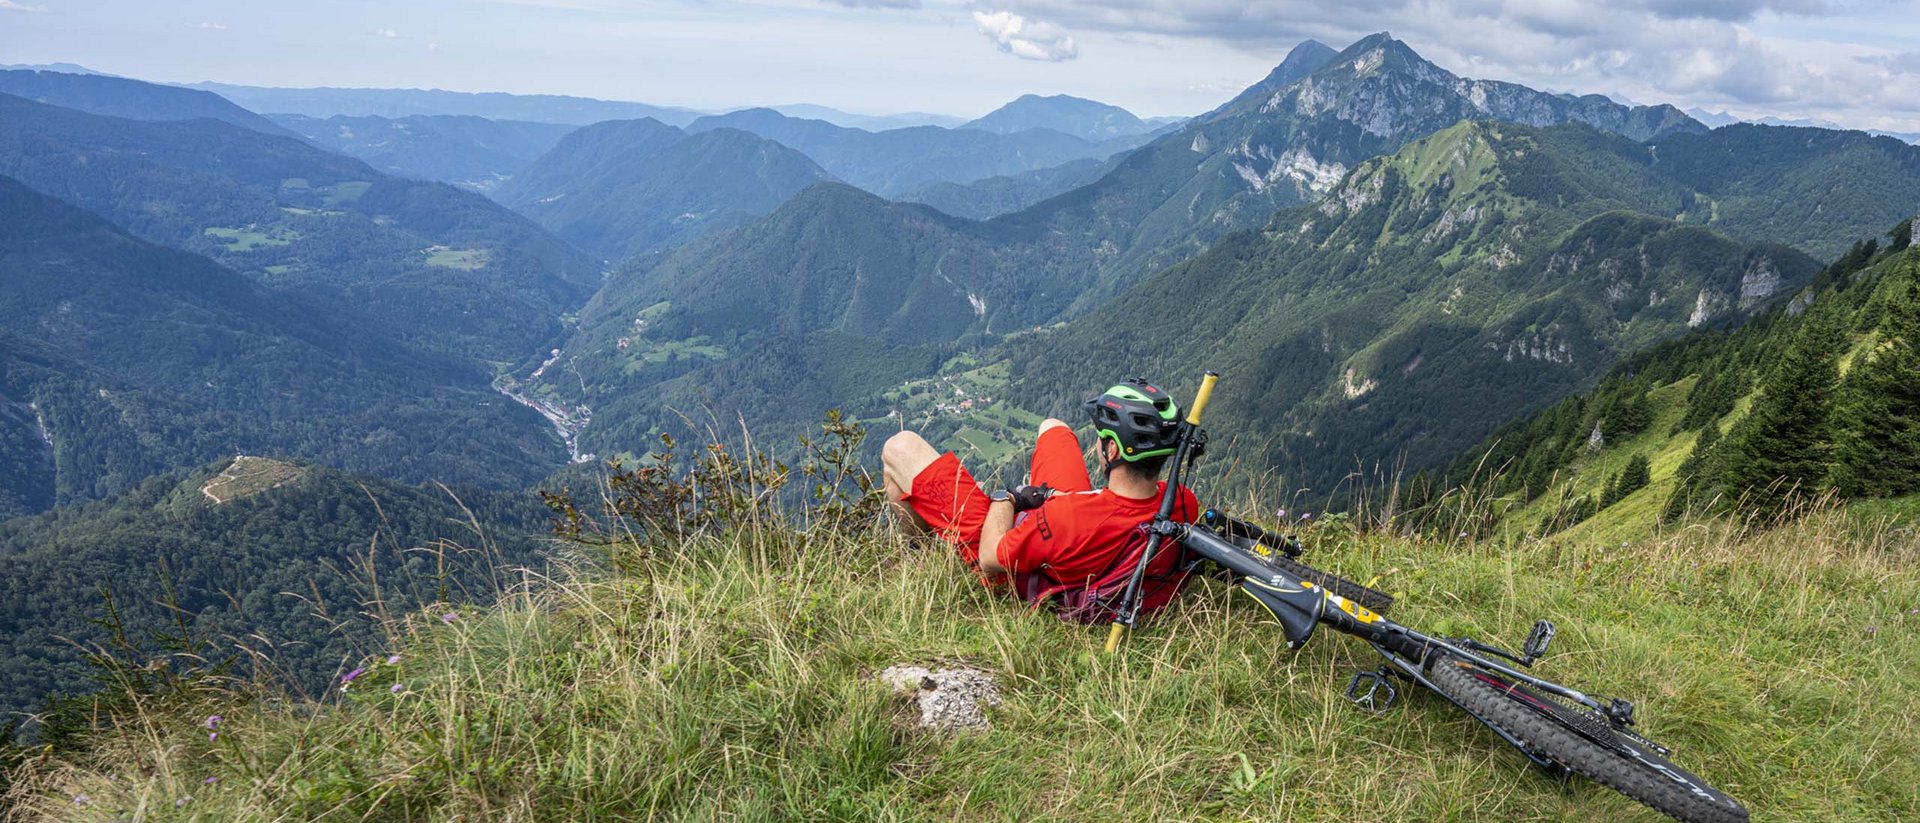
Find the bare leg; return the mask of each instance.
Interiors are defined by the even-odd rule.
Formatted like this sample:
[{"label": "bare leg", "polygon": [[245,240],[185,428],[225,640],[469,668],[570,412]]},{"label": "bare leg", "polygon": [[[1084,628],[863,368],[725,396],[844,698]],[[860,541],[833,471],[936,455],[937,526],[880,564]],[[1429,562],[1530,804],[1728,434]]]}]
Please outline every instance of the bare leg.
[{"label": "bare leg", "polygon": [[888,438],[882,448],[882,470],[884,491],[887,498],[909,523],[922,530],[931,531],[931,526],[904,502],[904,498],[911,493],[913,478],[939,458],[940,453],[915,432],[902,431]]}]

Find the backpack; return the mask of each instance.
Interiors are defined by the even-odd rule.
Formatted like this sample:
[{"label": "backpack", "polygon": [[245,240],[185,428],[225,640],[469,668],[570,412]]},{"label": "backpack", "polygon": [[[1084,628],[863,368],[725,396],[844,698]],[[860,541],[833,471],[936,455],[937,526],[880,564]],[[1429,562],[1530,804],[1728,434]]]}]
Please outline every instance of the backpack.
[{"label": "backpack", "polygon": [[[1019,573],[1014,580],[1015,592],[1035,610],[1050,604],[1060,620],[1088,625],[1109,622],[1117,617],[1130,578],[1149,542],[1149,523],[1141,523],[1131,532],[1124,545],[1104,571],[1084,581],[1062,583],[1039,571]],[[1170,602],[1187,580],[1191,565],[1183,562],[1185,551],[1178,543],[1162,543],[1142,580],[1141,613],[1153,613]]]}]

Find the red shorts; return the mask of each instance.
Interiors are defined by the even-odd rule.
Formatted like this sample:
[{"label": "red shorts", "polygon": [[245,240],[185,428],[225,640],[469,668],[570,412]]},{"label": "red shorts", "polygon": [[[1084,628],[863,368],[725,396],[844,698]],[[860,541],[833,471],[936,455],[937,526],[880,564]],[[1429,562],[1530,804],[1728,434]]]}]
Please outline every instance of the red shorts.
[{"label": "red shorts", "polygon": [[[903,501],[932,527],[936,535],[953,544],[961,558],[969,565],[977,568],[981,532],[990,502],[986,494],[953,452],[946,452],[916,475]],[[1091,481],[1077,439],[1068,427],[1055,427],[1039,436],[1030,462],[1029,483],[1045,485],[1061,492],[1090,491]]]}]

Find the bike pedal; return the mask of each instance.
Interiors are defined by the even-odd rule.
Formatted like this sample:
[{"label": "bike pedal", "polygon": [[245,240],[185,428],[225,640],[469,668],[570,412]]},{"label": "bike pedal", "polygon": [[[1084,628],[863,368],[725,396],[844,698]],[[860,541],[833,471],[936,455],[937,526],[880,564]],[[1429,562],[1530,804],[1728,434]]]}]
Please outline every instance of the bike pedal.
[{"label": "bike pedal", "polygon": [[1539,619],[1535,624],[1523,646],[1522,653],[1526,663],[1530,664],[1545,654],[1556,633],[1554,625],[1549,620]]},{"label": "bike pedal", "polygon": [[[1389,675],[1384,669],[1375,671],[1359,671],[1354,674],[1345,696],[1350,702],[1374,714],[1384,713],[1397,701],[1398,691],[1390,682]],[[1361,689],[1363,681],[1367,684],[1365,691]]]}]

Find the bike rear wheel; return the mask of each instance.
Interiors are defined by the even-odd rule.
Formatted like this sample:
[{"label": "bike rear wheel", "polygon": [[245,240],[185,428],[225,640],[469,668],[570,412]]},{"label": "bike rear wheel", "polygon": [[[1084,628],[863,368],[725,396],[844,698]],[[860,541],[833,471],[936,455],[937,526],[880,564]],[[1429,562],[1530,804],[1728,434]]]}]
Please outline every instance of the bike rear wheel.
[{"label": "bike rear wheel", "polygon": [[1692,774],[1674,765],[1648,740],[1614,726],[1606,717],[1466,660],[1445,656],[1433,663],[1428,677],[1435,687],[1476,716],[1522,742],[1534,755],[1560,764],[1671,817],[1691,823],[1746,823],[1749,814],[1739,803]]}]

